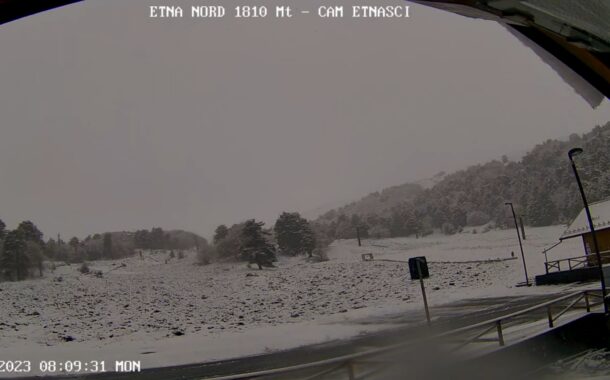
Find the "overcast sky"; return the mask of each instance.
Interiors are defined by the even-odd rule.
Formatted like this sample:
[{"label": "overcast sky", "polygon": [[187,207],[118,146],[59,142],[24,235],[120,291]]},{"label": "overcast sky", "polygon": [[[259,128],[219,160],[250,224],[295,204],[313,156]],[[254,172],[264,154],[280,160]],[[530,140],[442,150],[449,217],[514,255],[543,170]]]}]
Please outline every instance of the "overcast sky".
[{"label": "overcast sky", "polygon": [[[381,188],[431,176],[440,171],[452,171],[506,154],[516,158],[543,140],[584,132],[610,119],[610,107],[607,101],[594,110],[532,52],[494,22],[468,19],[413,4],[410,19],[395,21],[320,20],[312,14],[288,21],[267,20],[149,20],[147,1],[91,0],[0,26],[0,118],[0,216],[12,229],[20,220],[33,219],[46,235],[83,236],[91,233],[154,227],[181,228],[208,235],[216,225],[257,217],[271,223],[283,209],[306,212],[351,201]],[[201,1],[166,1],[170,4],[199,5]]]}]

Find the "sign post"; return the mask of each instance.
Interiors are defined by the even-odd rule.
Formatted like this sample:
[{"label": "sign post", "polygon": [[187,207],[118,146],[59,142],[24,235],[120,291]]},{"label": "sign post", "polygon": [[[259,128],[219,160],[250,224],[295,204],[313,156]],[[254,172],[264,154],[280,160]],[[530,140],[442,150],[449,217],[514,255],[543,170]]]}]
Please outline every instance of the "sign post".
[{"label": "sign post", "polygon": [[426,258],[422,256],[420,257],[414,257],[409,259],[409,266],[411,278],[412,280],[419,279],[420,283],[426,316],[428,326],[431,326],[431,320],[427,298],[424,281],[424,278],[429,278],[429,273]]},{"label": "sign post", "polygon": [[417,260],[417,267],[419,278],[420,283],[422,291],[423,300],[425,309],[426,317],[428,326],[432,325],[431,324],[431,321],[429,309],[427,299],[425,287],[422,274],[421,271],[421,264],[420,260]]}]

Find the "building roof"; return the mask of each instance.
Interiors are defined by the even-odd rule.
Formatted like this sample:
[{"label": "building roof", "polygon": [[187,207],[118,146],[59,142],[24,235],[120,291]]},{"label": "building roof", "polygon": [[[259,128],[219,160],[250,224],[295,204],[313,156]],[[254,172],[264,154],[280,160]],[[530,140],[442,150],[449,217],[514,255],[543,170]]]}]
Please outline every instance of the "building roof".
[{"label": "building roof", "polygon": [[[589,206],[594,226],[596,231],[610,228],[610,198],[605,200],[589,204]],[[560,237],[560,240],[576,237],[590,232],[585,210],[583,208],[578,215]]]},{"label": "building roof", "polygon": [[0,25],[14,20],[62,6],[78,2],[83,0],[0,0]]},{"label": "building roof", "polygon": [[497,21],[503,25],[535,52],[561,76],[563,80],[567,83],[593,107],[598,106],[605,97],[610,99],[610,1],[606,0],[409,0],[414,2],[470,17]]}]

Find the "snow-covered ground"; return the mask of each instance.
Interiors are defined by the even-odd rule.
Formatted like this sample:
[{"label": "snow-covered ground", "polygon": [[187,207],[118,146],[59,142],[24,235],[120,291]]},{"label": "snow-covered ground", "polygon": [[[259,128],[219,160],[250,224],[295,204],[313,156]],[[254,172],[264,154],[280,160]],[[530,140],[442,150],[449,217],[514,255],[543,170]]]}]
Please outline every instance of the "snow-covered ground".
[{"label": "snow-covered ground", "polygon": [[[77,265],[59,267],[44,278],[15,283],[0,283],[0,359],[102,359],[141,360],[144,367],[181,364],[249,355],[352,336],[381,329],[388,326],[361,321],[421,308],[419,283],[410,281],[407,264],[398,261],[415,256],[427,256],[431,276],[426,283],[431,304],[436,305],[467,298],[557,292],[570,287],[514,287],[524,280],[522,260],[498,260],[520,255],[515,230],[474,233],[469,232],[452,236],[434,235],[419,239],[411,238],[364,240],[361,248],[353,240],[333,243],[327,262],[309,263],[301,258],[281,259],[277,268],[262,270],[248,269],[244,263],[226,263],[203,266],[194,265],[194,253],[188,252],[184,259],[173,259],[166,263],[167,253],[150,253],[121,260],[90,263],[91,270],[104,272],[103,278],[81,274]],[[564,227],[528,228],[524,247],[530,276],[544,272],[542,249],[556,242]],[[549,252],[549,259],[582,255],[582,245],[577,239],[566,242]],[[361,262],[361,253],[374,253],[375,259],[398,260]]]},{"label": "snow-covered ground", "polygon": [[[510,258],[512,251],[520,260],[520,253],[517,236],[515,229],[501,230],[493,230],[482,234],[483,228],[467,228],[463,233],[449,236],[436,234],[417,239],[412,237],[376,240],[363,240],[363,247],[357,247],[357,242],[353,240],[340,242],[339,246],[351,247],[347,249],[341,249],[334,252],[333,258],[350,259],[360,260],[354,253],[374,253],[376,258],[382,258],[404,260],[414,256],[426,256],[428,261],[444,262],[467,261],[478,261]],[[557,226],[530,228],[526,228],[526,238],[523,242],[525,256],[530,276],[544,272],[544,259],[543,250],[559,242],[558,238],[566,227],[561,225]],[[582,240],[575,238],[564,242],[548,252],[548,259],[553,260],[584,255]]]}]

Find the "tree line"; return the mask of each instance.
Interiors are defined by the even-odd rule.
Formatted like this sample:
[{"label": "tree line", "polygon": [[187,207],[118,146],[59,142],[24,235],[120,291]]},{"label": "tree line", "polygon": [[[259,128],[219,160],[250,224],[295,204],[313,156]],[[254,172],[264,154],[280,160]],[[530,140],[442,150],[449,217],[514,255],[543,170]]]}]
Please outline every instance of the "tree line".
[{"label": "tree line", "polygon": [[161,250],[183,250],[195,247],[203,247],[208,244],[205,239],[193,233],[179,230],[165,231],[161,228],[155,227],[150,230],[139,230],[135,232],[111,232],[89,235],[81,240],[76,237],[71,237],[68,241],[64,241],[59,235],[55,238],[43,239],[43,234],[33,222],[29,221],[21,222],[15,230],[7,230],[4,222],[0,219],[0,280],[19,281],[37,276],[42,277],[46,260],[52,268],[58,263],[82,263],[86,261],[117,259],[133,255],[136,249]]},{"label": "tree line", "polygon": [[21,222],[16,229],[8,231],[4,222],[0,219],[0,278],[4,277],[10,280],[17,281],[23,280],[35,275],[43,276],[43,262],[45,258],[43,253],[44,243],[42,239],[43,236],[39,229],[30,221]]},{"label": "tree line", "polygon": [[45,261],[50,263],[53,268],[56,262],[73,263],[103,259],[114,259],[128,256],[134,253],[132,244],[119,237],[118,240],[114,233],[109,233],[90,235],[81,241],[76,236],[66,242],[58,235],[56,239],[50,238],[44,242],[43,234],[37,226],[31,221],[23,221],[13,230],[7,230],[4,222],[0,219],[0,280],[19,281],[34,277],[42,277],[45,269]]},{"label": "tree line", "polygon": [[179,230],[165,231],[158,226],[148,230],[144,229],[133,232],[111,232],[89,235],[80,241],[76,236],[65,242],[59,235],[55,238],[43,239],[43,234],[33,222],[27,221],[20,223],[16,229],[8,231],[4,222],[0,219],[0,280],[19,281],[43,275],[45,260],[54,266],[56,262],[77,263],[106,259],[117,259],[134,255],[136,250],[166,251],[196,249],[199,264],[208,264],[214,261],[239,260],[258,265],[258,267],[271,266],[277,259],[277,255],[296,256],[302,255],[312,259],[325,259],[325,249],[331,241],[324,235],[325,231],[296,213],[283,212],[272,228],[265,228],[264,223],[253,219],[229,226],[221,225],[216,228],[211,246],[205,238],[190,232]]},{"label": "tree line", "polygon": [[298,212],[283,212],[276,221],[272,228],[265,228],[265,223],[254,219],[234,224],[229,227],[220,224],[215,230],[213,238],[213,245],[209,246],[206,257],[213,257],[219,260],[239,260],[257,264],[261,267],[272,263],[277,260],[277,255],[294,256],[304,256],[313,260],[326,260],[326,248],[331,242],[326,234],[326,230],[302,217]]},{"label": "tree line", "polygon": [[509,160],[506,156],[444,176],[439,182],[428,188],[415,184],[397,186],[369,195],[358,201],[338,209],[332,210],[319,217],[315,222],[322,224],[332,238],[355,238],[357,227],[362,235],[377,238],[420,236],[428,234],[435,230],[448,234],[459,232],[466,226],[508,227],[512,217],[504,203],[510,201],[514,203],[516,211],[526,224],[532,226],[542,226],[569,223],[583,206],[567,155],[568,150],[577,146],[583,148],[585,153],[577,158],[577,163],[588,198],[592,202],[604,199],[610,195],[610,122],[582,135],[573,134],[566,140],[549,140],[535,147],[518,161]]}]

